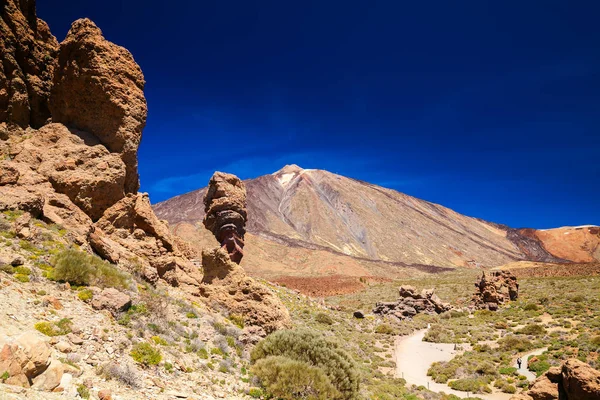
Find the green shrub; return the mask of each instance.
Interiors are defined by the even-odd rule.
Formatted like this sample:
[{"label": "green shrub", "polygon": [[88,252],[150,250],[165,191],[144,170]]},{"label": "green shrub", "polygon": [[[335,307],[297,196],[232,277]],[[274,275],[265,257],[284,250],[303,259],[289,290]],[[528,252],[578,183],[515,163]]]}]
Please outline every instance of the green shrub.
[{"label": "green shrub", "polygon": [[84,290],[79,291],[78,296],[79,299],[85,302],[86,302],[90,301],[93,297],[93,293],[91,290],[87,289],[82,289]]},{"label": "green shrub", "polygon": [[14,275],[15,279],[16,279],[21,282],[24,283],[30,282],[30,277],[27,275],[20,274],[16,274]]},{"label": "green shrub", "polygon": [[546,354],[538,356],[531,357],[528,363],[528,369],[536,374],[537,377],[541,376],[545,372],[550,369],[550,365],[548,361],[548,356]]},{"label": "green shrub", "polygon": [[477,393],[480,392],[490,392],[491,390],[487,384],[483,379],[479,378],[466,378],[464,379],[460,379],[449,382],[449,385],[452,389],[461,391]]},{"label": "green shrub", "polygon": [[536,311],[538,308],[538,306],[534,303],[528,303],[522,308],[526,311]]},{"label": "green shrub", "polygon": [[499,348],[504,351],[513,351],[522,352],[527,351],[533,348],[533,344],[530,340],[516,336],[512,335],[508,335],[498,340]]},{"label": "green shrub", "polygon": [[513,375],[517,370],[517,368],[515,367],[502,367],[499,369],[499,373],[503,375]]},{"label": "green shrub", "polygon": [[234,324],[240,328],[244,329],[245,324],[243,316],[235,314],[230,314],[229,316],[229,320]]},{"label": "green shrub", "polygon": [[323,324],[332,325],[334,322],[332,318],[328,315],[324,313],[318,313],[315,317],[315,321]]},{"label": "green shrub", "polygon": [[14,272],[17,274],[25,275],[29,276],[32,272],[30,268],[23,266],[19,266],[14,268]]},{"label": "green shrub", "polygon": [[[256,345],[251,354],[252,363],[256,363],[269,357],[276,357],[261,363],[256,370],[263,374],[269,385],[275,385],[275,388],[280,388],[277,383],[270,380],[272,371],[280,371],[286,378],[285,384],[290,386],[288,392],[302,393],[302,386],[307,381],[307,377],[311,377],[320,390],[327,392],[331,399],[350,399],[355,397],[359,389],[359,376],[356,365],[350,356],[335,343],[326,339],[320,334],[306,330],[281,330],[273,333]],[[287,375],[293,372],[292,365],[300,369],[302,376],[293,377]],[[327,379],[336,391],[334,396],[328,388]],[[295,388],[294,383],[301,385]],[[317,373],[316,369],[322,371]]]},{"label": "green shrub", "polygon": [[90,394],[89,390],[85,385],[81,384],[77,387],[77,392],[82,399],[88,399],[90,398]]},{"label": "green shrub", "polygon": [[263,395],[263,393],[261,389],[259,388],[250,388],[248,392],[248,395],[253,398],[261,398]]},{"label": "green shrub", "polygon": [[6,371],[1,375],[0,376],[0,381],[4,382],[5,381],[10,377],[10,373],[9,375],[8,371]]},{"label": "green shrub", "polygon": [[538,324],[528,324],[520,330],[517,332],[519,333],[527,335],[533,335],[537,336],[546,334],[546,329],[542,326]]},{"label": "green shrub", "polygon": [[147,343],[139,343],[135,345],[130,353],[131,357],[137,362],[146,366],[155,365],[159,364],[162,359],[162,357],[159,350],[154,348],[151,344]]},{"label": "green shrub", "polygon": [[516,393],[516,387],[512,385],[508,384],[506,384],[501,388],[502,392],[512,394]]},{"label": "green shrub", "polygon": [[396,333],[396,331],[393,327],[388,324],[383,323],[383,324],[378,325],[375,329],[375,333],[392,335]]},{"label": "green shrub", "polygon": [[73,285],[82,286],[92,285],[102,287],[127,288],[129,284],[128,276],[114,266],[96,256],[74,249],[70,249],[62,251],[53,258],[54,271],[52,273],[53,280],[63,281],[68,282]]},{"label": "green shrub", "polygon": [[72,320],[64,318],[57,322],[39,322],[34,325],[34,328],[43,334],[49,336],[58,336],[65,335],[72,332]]},{"label": "green shrub", "polygon": [[191,311],[186,313],[186,317],[192,319],[196,319],[197,317],[196,313]]},{"label": "green shrub", "polygon": [[0,272],[4,272],[8,274],[14,274],[14,269],[11,265],[5,264],[0,264]]},{"label": "green shrub", "polygon": [[305,362],[293,360],[287,357],[281,356],[269,356],[259,360],[252,367],[253,374],[258,377],[270,395],[286,400],[291,400],[299,398],[306,398],[323,400],[327,400],[335,398],[340,398],[340,394],[333,385],[328,377],[322,369],[311,365]]}]

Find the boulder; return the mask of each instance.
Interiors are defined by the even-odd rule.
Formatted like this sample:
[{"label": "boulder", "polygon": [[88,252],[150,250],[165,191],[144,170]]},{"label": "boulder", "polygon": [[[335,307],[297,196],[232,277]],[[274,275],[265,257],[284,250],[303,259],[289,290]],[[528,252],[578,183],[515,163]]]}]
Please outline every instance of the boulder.
[{"label": "boulder", "polygon": [[0,192],[0,211],[17,210],[28,212],[35,217],[39,216],[42,212],[44,201],[42,195],[33,191],[30,191],[22,187],[3,186]]},{"label": "boulder", "polygon": [[119,154],[126,167],[126,175],[123,188],[125,193],[136,193],[139,187],[137,168],[137,152],[147,115],[147,106],[143,91],[145,83],[143,74],[129,51],[108,41],[104,38],[101,30],[90,19],[79,19],[73,23],[65,39],[61,44],[58,57],[58,63],[54,77],[50,105],[53,120],[92,134],[98,138],[111,152]]},{"label": "boulder", "polygon": [[20,175],[19,170],[15,167],[13,163],[8,161],[0,161],[0,186],[7,185],[12,185],[17,183]]},{"label": "boulder", "polygon": [[562,378],[559,384],[561,392],[564,392],[568,400],[600,400],[600,371],[594,369],[588,364],[576,359],[570,359],[564,363],[561,370]]},{"label": "boulder", "polygon": [[557,385],[551,382],[546,375],[542,375],[534,381],[529,390],[528,395],[535,400],[558,400],[558,389]]},{"label": "boulder", "polygon": [[358,319],[363,319],[365,316],[363,311],[359,310],[358,310],[353,313],[353,316]]},{"label": "boulder", "polygon": [[435,294],[433,289],[424,289],[418,294],[416,288],[406,285],[399,288],[400,298],[395,302],[380,302],[376,303],[373,313],[381,315],[390,315],[400,320],[409,319],[420,313],[438,314],[443,312],[448,311],[452,308],[449,304],[445,303]]},{"label": "boulder", "polygon": [[63,364],[57,360],[52,360],[49,366],[44,372],[33,379],[33,383],[32,387],[38,390],[47,391],[52,391],[60,385],[64,370]]},{"label": "boulder", "polygon": [[33,383],[33,379],[43,373],[49,367],[50,363],[51,348],[46,342],[38,337],[36,333],[32,332],[26,332],[15,340],[5,344],[0,352],[0,371],[8,372],[9,377],[6,381],[7,384],[29,387]]},{"label": "boulder", "polygon": [[93,308],[97,310],[101,310],[105,309],[110,311],[114,315],[127,310],[131,306],[132,302],[130,296],[113,288],[106,288],[99,293],[94,295],[91,303]]}]

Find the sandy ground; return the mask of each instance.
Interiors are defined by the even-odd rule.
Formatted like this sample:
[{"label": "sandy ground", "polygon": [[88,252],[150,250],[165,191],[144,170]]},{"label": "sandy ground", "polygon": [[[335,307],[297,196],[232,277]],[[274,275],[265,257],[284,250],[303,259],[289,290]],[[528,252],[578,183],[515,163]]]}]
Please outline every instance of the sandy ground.
[{"label": "sandy ground", "polygon": [[[459,352],[455,350],[453,344],[434,343],[424,342],[423,339],[427,330],[425,329],[416,332],[409,336],[399,337],[396,342],[395,356],[396,364],[396,376],[405,379],[407,383],[426,387],[435,392],[443,392],[447,394],[453,394],[466,399],[468,396],[477,397],[488,400],[509,400],[512,395],[500,392],[489,394],[469,394],[465,392],[453,390],[448,385],[436,383],[427,375],[427,371],[432,363],[439,361],[448,361],[455,357]],[[520,354],[523,361],[523,368],[518,371],[524,375],[532,382],[536,375],[526,369],[527,359],[529,355],[539,355],[547,349],[539,349],[531,352]],[[516,356],[514,362],[516,368]]]}]

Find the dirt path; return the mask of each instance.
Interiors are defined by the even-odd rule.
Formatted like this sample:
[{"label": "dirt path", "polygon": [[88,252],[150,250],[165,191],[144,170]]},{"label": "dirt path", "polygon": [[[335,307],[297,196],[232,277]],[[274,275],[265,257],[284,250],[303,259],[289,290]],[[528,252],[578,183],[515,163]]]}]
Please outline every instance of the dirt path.
[{"label": "dirt path", "polygon": [[519,354],[522,360],[522,366],[519,370],[515,357],[514,363],[514,367],[518,368],[519,374],[526,376],[529,381],[532,382],[537,378],[535,373],[532,372],[527,369],[527,361],[529,356],[539,355],[548,350],[547,346],[546,348],[537,349],[526,353]]},{"label": "dirt path", "polygon": [[435,383],[427,374],[427,371],[433,362],[442,361],[448,361],[458,354],[454,349],[454,344],[448,344],[423,342],[423,338],[427,330],[425,329],[416,332],[409,336],[399,337],[396,342],[395,356],[397,377],[404,378],[408,384],[421,385],[435,392],[443,392],[447,394],[453,394],[461,398],[474,397],[478,397],[487,400],[509,400],[512,395],[503,393],[481,394],[468,394],[467,392],[457,391],[444,384]]}]

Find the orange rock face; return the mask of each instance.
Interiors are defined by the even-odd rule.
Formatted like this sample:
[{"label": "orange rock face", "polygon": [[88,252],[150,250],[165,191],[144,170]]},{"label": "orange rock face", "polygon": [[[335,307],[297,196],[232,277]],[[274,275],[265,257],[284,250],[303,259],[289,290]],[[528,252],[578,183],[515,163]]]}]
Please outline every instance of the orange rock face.
[{"label": "orange rock face", "polygon": [[147,106],[143,91],[145,83],[143,73],[129,51],[104,39],[101,30],[89,19],[81,19],[74,22],[66,38],[61,44],[50,104],[53,120],[93,134],[111,151],[120,154],[126,167],[125,193],[137,192],[139,185],[137,170],[137,152],[147,115]]},{"label": "orange rock face", "polygon": [[39,127],[45,124],[50,118],[50,113],[48,105],[52,82],[58,45],[56,38],[51,34],[47,24],[36,17],[35,0],[7,0],[2,2],[2,9],[0,9],[0,90],[0,122],[8,122],[24,128],[28,126]]}]

